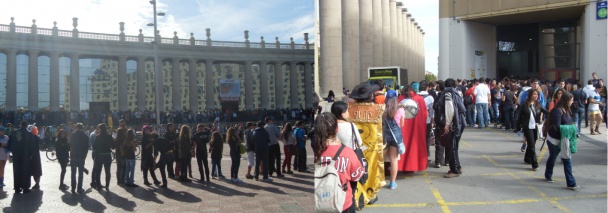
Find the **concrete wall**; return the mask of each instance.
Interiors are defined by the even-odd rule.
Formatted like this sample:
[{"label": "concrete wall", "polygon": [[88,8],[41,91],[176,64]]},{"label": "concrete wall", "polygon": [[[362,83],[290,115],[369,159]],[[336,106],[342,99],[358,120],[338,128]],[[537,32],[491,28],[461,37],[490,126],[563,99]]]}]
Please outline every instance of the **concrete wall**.
[{"label": "concrete wall", "polygon": [[[475,69],[475,51],[484,51],[487,62],[487,73],[485,77],[496,78],[496,26],[472,22],[454,20],[450,18],[440,18],[440,53],[438,78],[444,80],[448,78],[458,78],[471,79],[470,70]],[[443,35],[444,32],[448,32],[447,35]],[[483,76],[475,76],[476,79]]]},{"label": "concrete wall", "polygon": [[580,24],[581,25],[583,38],[581,44],[581,69],[580,78],[585,82],[590,79],[593,72],[598,73],[598,78],[607,80],[607,62],[608,56],[607,51],[608,43],[607,32],[608,32],[606,19],[600,20],[596,20],[596,4],[592,3],[586,7],[581,19]]},{"label": "concrete wall", "polygon": [[544,10],[555,8],[566,7],[581,4],[588,4],[590,0],[440,0],[440,4],[443,9],[440,9],[440,18],[453,17],[453,16],[460,17],[476,18],[501,15],[523,13]]}]

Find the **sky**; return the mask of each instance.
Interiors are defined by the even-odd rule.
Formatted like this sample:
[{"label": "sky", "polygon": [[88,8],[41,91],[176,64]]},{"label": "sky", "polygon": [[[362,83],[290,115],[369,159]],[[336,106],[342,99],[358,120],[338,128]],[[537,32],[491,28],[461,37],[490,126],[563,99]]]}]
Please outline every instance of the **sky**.
[{"label": "sky", "polygon": [[[249,30],[249,41],[258,43],[263,35],[266,42],[274,42],[276,36],[281,43],[289,43],[289,38],[293,37],[295,43],[304,43],[303,33],[309,33],[309,41],[313,42],[315,38],[314,25],[314,0],[269,0],[257,1],[235,0],[158,0],[157,7],[157,12],[163,12],[167,15],[158,18],[158,27],[162,37],[173,37],[176,31],[178,38],[189,38],[191,32],[197,40],[206,40],[205,31],[206,27],[211,29],[211,39],[217,41],[244,41],[244,31]],[[145,36],[151,36],[154,28],[145,26],[153,21],[152,5],[146,0],[62,0],[58,1],[38,0],[21,0],[17,1],[3,1],[0,10],[0,24],[6,25],[10,24],[10,18],[14,17],[16,26],[32,26],[32,19],[36,19],[36,25],[40,28],[52,28],[55,20],[60,30],[73,30],[72,17],[78,17],[78,30],[82,32],[91,32],[113,34],[120,33],[119,22],[125,22],[125,35],[138,35],[141,28]],[[438,17],[438,0],[397,0],[403,3],[425,32],[425,56],[426,70],[437,74],[437,64],[439,36]]]}]

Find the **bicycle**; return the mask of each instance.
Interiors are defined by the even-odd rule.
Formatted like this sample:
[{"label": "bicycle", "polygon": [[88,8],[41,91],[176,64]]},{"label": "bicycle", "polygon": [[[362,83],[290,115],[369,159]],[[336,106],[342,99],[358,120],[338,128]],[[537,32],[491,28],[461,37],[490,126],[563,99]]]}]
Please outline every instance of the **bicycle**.
[{"label": "bicycle", "polygon": [[49,160],[53,161],[57,160],[56,149],[54,143],[55,142],[48,142],[46,149],[46,156]]}]

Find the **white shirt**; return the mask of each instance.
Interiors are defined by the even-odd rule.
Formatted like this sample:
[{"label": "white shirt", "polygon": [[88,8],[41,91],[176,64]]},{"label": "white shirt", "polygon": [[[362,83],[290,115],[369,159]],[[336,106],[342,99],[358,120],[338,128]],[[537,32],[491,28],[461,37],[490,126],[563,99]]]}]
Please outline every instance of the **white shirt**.
[{"label": "white shirt", "polygon": [[[600,102],[601,100],[599,93],[595,92],[597,91],[593,91],[591,92],[590,92],[588,97],[591,98],[593,98],[596,102]],[[599,105],[600,104],[596,104],[589,102],[588,111],[598,111],[600,110]]]},{"label": "white shirt", "polygon": [[534,113],[533,114],[534,110],[534,105],[533,103],[530,107],[530,118],[528,126],[529,129],[536,129],[536,125]]},{"label": "white shirt", "polygon": [[[417,94],[425,98],[424,99],[428,114],[427,118],[426,123],[429,124],[431,120],[434,116],[434,111],[432,107],[434,102],[434,98],[430,95],[429,95],[427,91],[421,91],[421,92]],[[424,97],[425,96],[427,97]]]},{"label": "white shirt", "polygon": [[489,103],[488,100],[488,96],[490,95],[490,91],[488,86],[486,84],[480,83],[480,84],[476,86],[474,90],[474,94],[476,95],[476,103]]},{"label": "white shirt", "polygon": [[357,126],[352,123],[348,122],[338,122],[338,130],[337,137],[342,143],[344,145],[352,149],[354,149],[353,144],[353,127],[354,129],[354,134],[360,147],[362,144],[362,140],[360,134],[359,134]]}]

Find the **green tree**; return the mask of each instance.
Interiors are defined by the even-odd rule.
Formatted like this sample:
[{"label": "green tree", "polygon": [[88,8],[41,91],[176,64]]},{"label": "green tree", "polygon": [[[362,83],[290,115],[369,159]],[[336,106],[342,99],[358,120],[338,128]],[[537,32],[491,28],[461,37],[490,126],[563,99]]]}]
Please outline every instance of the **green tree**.
[{"label": "green tree", "polygon": [[437,77],[435,76],[436,75],[430,72],[427,72],[425,75],[425,80],[426,82],[437,81]]}]

